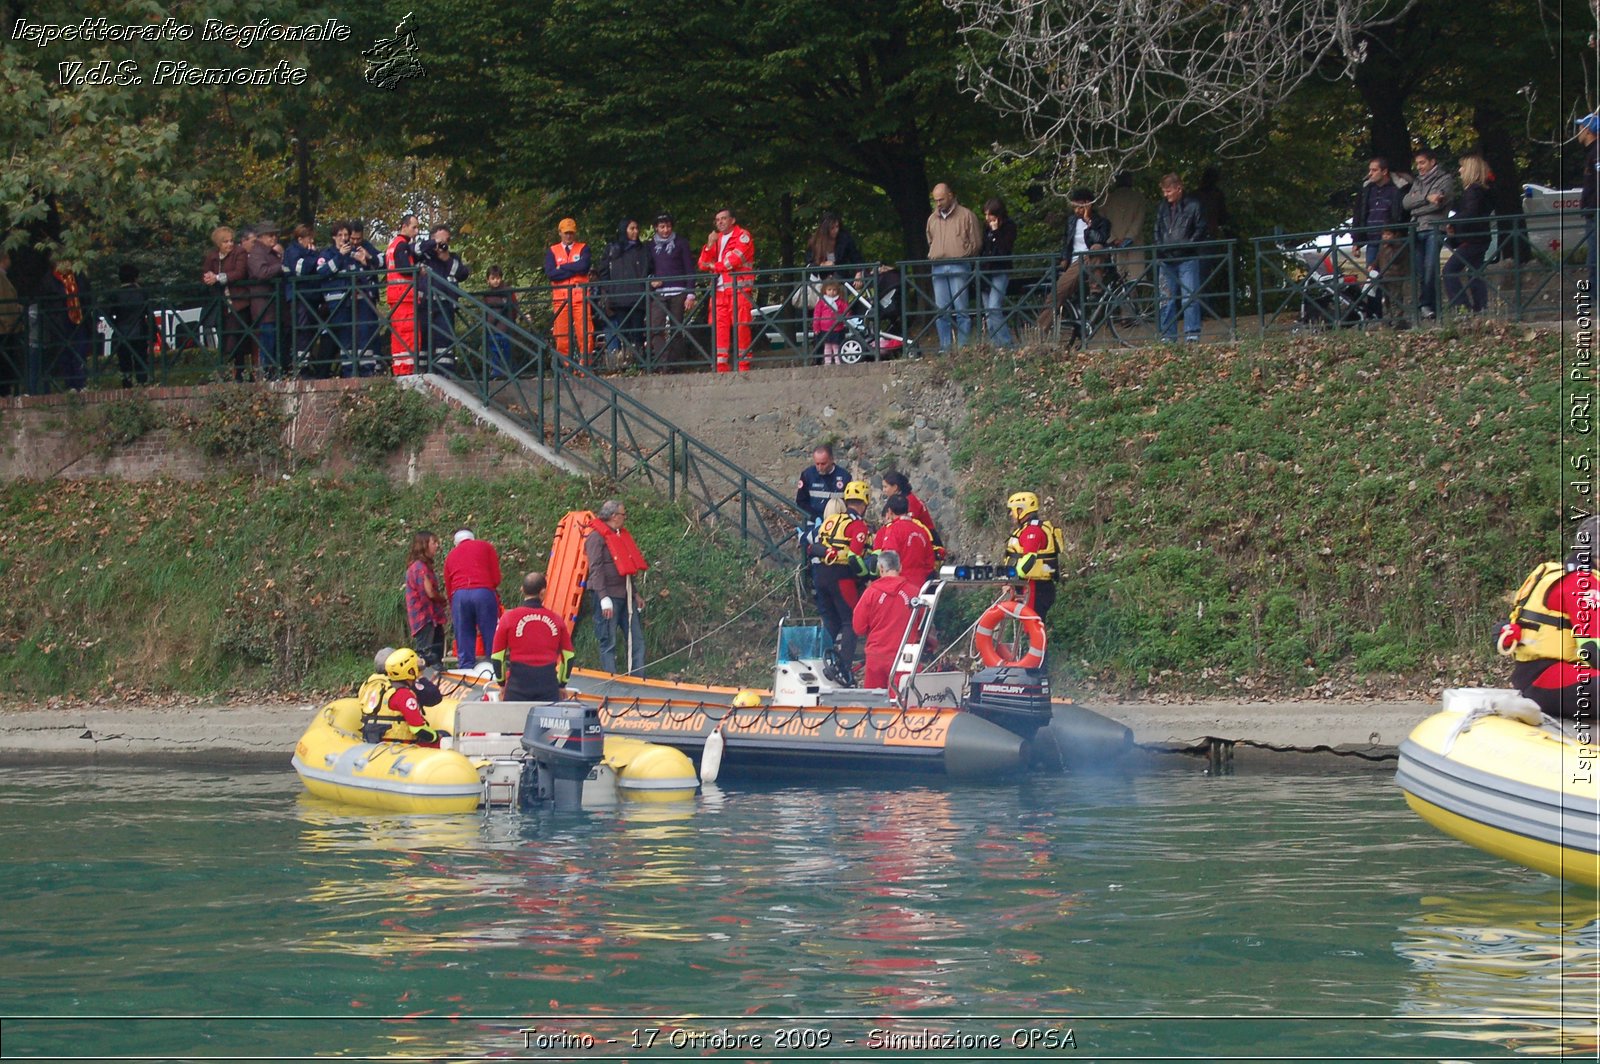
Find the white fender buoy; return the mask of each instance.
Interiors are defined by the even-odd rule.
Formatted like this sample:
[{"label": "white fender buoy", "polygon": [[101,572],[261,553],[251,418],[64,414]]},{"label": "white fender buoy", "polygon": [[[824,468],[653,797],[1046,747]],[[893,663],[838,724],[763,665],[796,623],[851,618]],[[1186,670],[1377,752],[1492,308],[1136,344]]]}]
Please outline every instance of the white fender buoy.
[{"label": "white fender buoy", "polygon": [[700,779],[703,784],[714,784],[719,776],[724,749],[724,741],[720,724],[707,738],[703,749],[700,767]]}]

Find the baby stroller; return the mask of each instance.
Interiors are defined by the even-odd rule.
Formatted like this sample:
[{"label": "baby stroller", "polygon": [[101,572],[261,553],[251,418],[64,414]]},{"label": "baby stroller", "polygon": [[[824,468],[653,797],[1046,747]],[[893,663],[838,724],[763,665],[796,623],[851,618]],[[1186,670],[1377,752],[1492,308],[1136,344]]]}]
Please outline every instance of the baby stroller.
[{"label": "baby stroller", "polygon": [[1301,283],[1301,303],[1297,323],[1300,328],[1345,328],[1383,319],[1385,297],[1379,274],[1364,268],[1350,250],[1336,247],[1310,267]]},{"label": "baby stroller", "polygon": [[[860,281],[846,280],[842,282],[850,312],[843,322],[843,333],[834,337],[839,344],[838,361],[854,365],[874,353],[881,359],[891,358],[905,351],[909,346],[902,333],[890,330],[902,327],[901,276],[897,268],[886,267]],[[796,345],[817,357],[825,338],[814,332],[809,319],[796,331]]]}]

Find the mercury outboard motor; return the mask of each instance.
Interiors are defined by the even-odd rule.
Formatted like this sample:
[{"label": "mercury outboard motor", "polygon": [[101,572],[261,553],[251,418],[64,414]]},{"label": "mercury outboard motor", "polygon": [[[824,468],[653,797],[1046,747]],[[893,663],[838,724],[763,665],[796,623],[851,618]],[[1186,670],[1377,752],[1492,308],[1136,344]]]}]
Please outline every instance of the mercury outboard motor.
[{"label": "mercury outboard motor", "polygon": [[521,744],[529,753],[531,779],[525,779],[523,793],[533,798],[553,800],[558,811],[581,810],[584,783],[603,758],[604,733],[597,708],[575,702],[535,703],[528,711]]},{"label": "mercury outboard motor", "polygon": [[1012,666],[997,666],[983,669],[971,675],[964,709],[1000,726],[1030,741],[1038,730],[1051,722],[1052,712],[1049,675],[1044,671]]}]

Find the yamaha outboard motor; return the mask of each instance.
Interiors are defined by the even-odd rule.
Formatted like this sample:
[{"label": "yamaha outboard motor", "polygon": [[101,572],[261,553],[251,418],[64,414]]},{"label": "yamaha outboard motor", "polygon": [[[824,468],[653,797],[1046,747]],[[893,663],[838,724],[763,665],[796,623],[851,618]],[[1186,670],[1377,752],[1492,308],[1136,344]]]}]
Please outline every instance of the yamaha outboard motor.
[{"label": "yamaha outboard motor", "polygon": [[581,809],[584,783],[603,758],[604,733],[597,708],[574,702],[534,704],[528,711],[521,744],[529,753],[533,778],[524,782],[524,793],[539,799],[552,799],[558,811]]},{"label": "yamaha outboard motor", "polygon": [[1038,729],[1050,723],[1052,712],[1049,675],[1044,671],[1012,666],[998,666],[983,669],[973,674],[969,682],[965,709],[1020,736],[1025,740],[1031,740]]}]

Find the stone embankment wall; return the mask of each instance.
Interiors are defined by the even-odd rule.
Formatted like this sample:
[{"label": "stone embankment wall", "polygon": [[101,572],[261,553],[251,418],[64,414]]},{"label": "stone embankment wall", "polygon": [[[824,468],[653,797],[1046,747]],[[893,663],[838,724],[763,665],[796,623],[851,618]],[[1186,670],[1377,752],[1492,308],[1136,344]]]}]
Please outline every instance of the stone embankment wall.
[{"label": "stone embankment wall", "polygon": [[[956,499],[958,475],[951,462],[951,448],[967,417],[963,393],[935,359],[860,365],[759,369],[743,374],[673,374],[612,379],[617,387],[792,498],[800,470],[810,464],[812,448],[822,440],[834,444],[836,459],[874,487],[873,523],[877,521],[879,474],[894,467],[907,474],[917,495],[928,504],[948,544],[963,551],[995,553],[1003,546],[973,535],[963,522]],[[1003,514],[1008,485],[995,485],[995,514]]]},{"label": "stone embankment wall", "polygon": [[[188,442],[183,423],[204,411],[222,385],[156,388],[0,399],[0,480],[109,477],[134,480],[158,478],[197,480],[220,472],[217,464]],[[413,448],[405,448],[382,463],[391,477],[410,481],[426,473],[463,477],[489,476],[545,466],[543,462],[505,437],[484,426],[461,406],[435,396],[451,408],[443,424]],[[337,434],[340,396],[365,384],[359,380],[320,380],[251,385],[277,394],[289,419],[282,438],[291,464],[332,474],[350,470],[356,464],[344,452]],[[157,414],[158,427],[127,446],[107,447],[97,435],[98,408],[136,396],[149,400]]]}]

